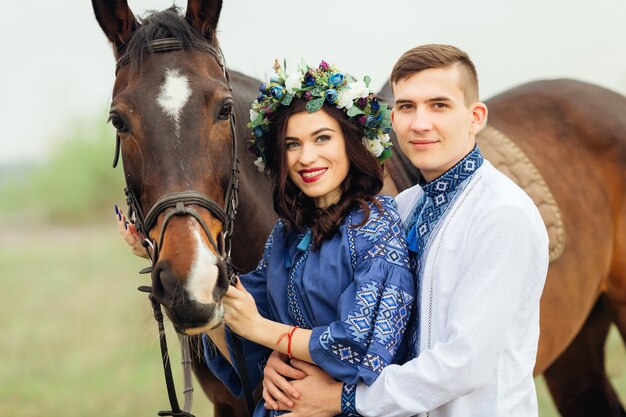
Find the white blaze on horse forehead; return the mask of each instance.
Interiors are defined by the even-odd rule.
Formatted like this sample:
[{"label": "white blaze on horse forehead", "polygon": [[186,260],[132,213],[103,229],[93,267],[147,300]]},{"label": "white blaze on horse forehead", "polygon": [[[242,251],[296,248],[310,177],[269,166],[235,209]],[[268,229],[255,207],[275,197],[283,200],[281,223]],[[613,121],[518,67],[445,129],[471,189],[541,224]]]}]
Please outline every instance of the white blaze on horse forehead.
[{"label": "white blaze on horse forehead", "polygon": [[191,299],[204,304],[209,304],[214,302],[212,293],[217,282],[219,271],[217,266],[218,258],[209,248],[201,236],[199,227],[196,223],[192,235],[196,243],[195,254],[189,276],[187,282],[186,289]]},{"label": "white blaze on horse forehead", "polygon": [[174,123],[175,133],[178,137],[180,133],[180,119],[183,109],[192,93],[187,76],[181,74],[180,69],[167,69],[165,73],[165,79],[160,88],[160,91],[157,97],[157,101],[164,112]]}]

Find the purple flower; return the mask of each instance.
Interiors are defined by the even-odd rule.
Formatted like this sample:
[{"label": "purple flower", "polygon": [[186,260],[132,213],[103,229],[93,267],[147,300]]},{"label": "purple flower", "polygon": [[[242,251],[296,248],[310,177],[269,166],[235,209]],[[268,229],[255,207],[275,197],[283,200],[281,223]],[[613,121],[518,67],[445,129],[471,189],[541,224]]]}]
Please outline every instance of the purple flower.
[{"label": "purple flower", "polygon": [[358,119],[357,118],[359,124],[364,125],[366,125],[365,124],[367,120],[367,116],[363,114],[359,116]]},{"label": "purple flower", "polygon": [[322,60],[320,64],[319,65],[319,69],[326,71],[329,67],[328,63],[323,60]]},{"label": "purple flower", "polygon": [[363,98],[359,98],[357,102],[357,106],[362,109],[364,109],[366,107],[367,103],[367,98],[361,97]]},{"label": "purple flower", "polygon": [[312,95],[311,92],[307,91],[306,91],[303,96],[303,98],[307,101],[311,100],[312,99]]},{"label": "purple flower", "polygon": [[325,93],[325,97],[328,102],[332,104],[333,103],[337,100],[338,94],[336,90],[334,89],[327,89]]},{"label": "purple flower", "polygon": [[267,91],[267,87],[265,83],[262,83],[259,88],[259,90],[262,94],[263,93]]},{"label": "purple flower", "polygon": [[340,73],[335,73],[329,77],[329,86],[332,87],[338,87],[342,85],[344,79],[344,75]]}]

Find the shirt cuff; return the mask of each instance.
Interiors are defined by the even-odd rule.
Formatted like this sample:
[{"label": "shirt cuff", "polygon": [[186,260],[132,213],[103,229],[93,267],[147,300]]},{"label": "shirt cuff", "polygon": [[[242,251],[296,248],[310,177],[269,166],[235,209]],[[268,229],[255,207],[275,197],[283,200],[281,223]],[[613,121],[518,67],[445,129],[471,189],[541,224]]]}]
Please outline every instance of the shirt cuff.
[{"label": "shirt cuff", "polygon": [[348,417],[363,417],[358,412],[356,408],[356,385],[348,384],[343,383],[342,387],[341,404],[341,410],[344,415]]}]

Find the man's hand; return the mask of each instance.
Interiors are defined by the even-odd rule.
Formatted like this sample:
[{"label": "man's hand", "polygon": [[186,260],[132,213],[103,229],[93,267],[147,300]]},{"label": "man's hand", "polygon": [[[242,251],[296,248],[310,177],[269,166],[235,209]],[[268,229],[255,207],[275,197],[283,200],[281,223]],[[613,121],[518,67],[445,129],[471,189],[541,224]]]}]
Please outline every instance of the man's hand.
[{"label": "man's hand", "polygon": [[298,380],[303,378],[307,375],[302,371],[295,368],[286,363],[286,356],[275,350],[270,356],[264,369],[263,388],[263,396],[266,409],[279,410],[279,403],[289,408],[293,407],[294,403],[289,397],[299,399],[300,394],[291,384],[287,379]]},{"label": "man's hand", "polygon": [[[303,361],[292,359],[291,364],[294,367],[304,372],[307,376],[300,380],[291,381],[292,386],[300,393],[300,399],[291,397],[295,405],[291,408],[292,412],[289,417],[331,417],[341,414],[341,399],[342,383],[335,380],[318,367]],[[280,408],[286,410],[286,407]]]}]

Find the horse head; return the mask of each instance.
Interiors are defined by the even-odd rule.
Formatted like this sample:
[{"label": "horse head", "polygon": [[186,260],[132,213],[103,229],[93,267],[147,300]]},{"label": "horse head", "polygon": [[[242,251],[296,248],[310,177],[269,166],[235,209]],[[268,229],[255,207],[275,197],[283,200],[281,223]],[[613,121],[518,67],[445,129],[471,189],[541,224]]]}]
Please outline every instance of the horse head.
[{"label": "horse head", "polygon": [[121,152],[131,217],[153,245],[152,294],[164,307],[178,331],[194,334],[221,321],[221,299],[228,286],[225,258],[224,235],[228,218],[233,182],[236,178],[236,151],[232,116],[233,100],[216,35],[222,0],[189,0],[185,16],[180,15],[175,7],[152,14],[142,20],[136,19],[125,0],[92,0],[96,18],[112,45],[118,62],[110,109],[110,120],[117,132],[117,152]]}]

